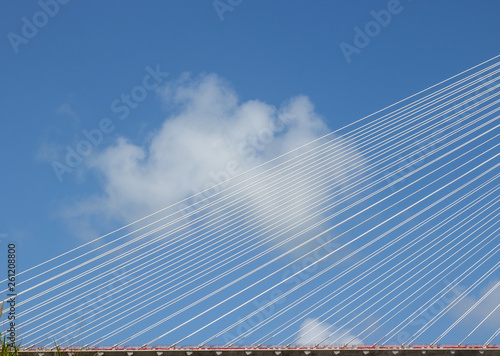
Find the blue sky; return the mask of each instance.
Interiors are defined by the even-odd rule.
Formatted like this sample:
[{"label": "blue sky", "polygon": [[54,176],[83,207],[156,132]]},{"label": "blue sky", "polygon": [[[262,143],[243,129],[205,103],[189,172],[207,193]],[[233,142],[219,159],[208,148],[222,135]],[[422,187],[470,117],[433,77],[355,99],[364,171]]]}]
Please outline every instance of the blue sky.
[{"label": "blue sky", "polygon": [[[203,188],[220,166],[212,168],[210,159],[179,151],[163,164],[171,164],[175,176],[165,178],[167,187],[154,203],[142,202],[134,194],[147,194],[145,186],[122,199],[130,184],[115,177],[125,175],[127,161],[119,162],[117,152],[132,151],[132,155],[154,151],[150,143],[157,144],[157,152],[173,151],[186,146],[161,145],[160,137],[189,137],[194,120],[182,111],[192,103],[182,96],[204,84],[214,86],[240,103],[255,103],[247,110],[265,115],[267,109],[287,111],[285,103],[313,108],[313,119],[299,124],[296,131],[275,141],[267,151],[259,153],[259,162],[323,134],[341,127],[499,54],[500,4],[496,1],[328,1],[275,1],[251,0],[235,1],[225,13],[211,1],[72,1],[58,5],[31,37],[20,41],[26,19],[32,23],[42,7],[36,1],[4,2],[1,21],[2,101],[1,162],[2,170],[0,194],[3,208],[0,217],[1,244],[14,240],[18,244],[19,268],[26,268],[66,251],[161,207],[163,199],[167,205]],[[91,132],[97,128],[104,132],[88,156],[64,173],[54,171],[54,162],[64,162],[68,146],[74,148],[85,138],[82,131]],[[355,45],[356,27],[364,29],[376,13],[389,8],[394,10],[386,25],[355,53],[346,56],[340,44]],[[212,137],[225,137],[224,127],[236,135],[259,126],[247,127],[244,114],[226,119]],[[190,176],[191,162],[199,162],[194,186],[186,187],[180,171]],[[162,178],[151,175],[143,180],[153,191]],[[123,94],[141,98],[129,105]],[[212,142],[194,139],[190,147]],[[96,207],[101,204],[109,209],[104,212]],[[211,128],[201,126],[199,133]],[[248,169],[256,162],[248,160]],[[206,109],[203,102],[197,109]],[[172,136],[160,136],[168,131]]]}]

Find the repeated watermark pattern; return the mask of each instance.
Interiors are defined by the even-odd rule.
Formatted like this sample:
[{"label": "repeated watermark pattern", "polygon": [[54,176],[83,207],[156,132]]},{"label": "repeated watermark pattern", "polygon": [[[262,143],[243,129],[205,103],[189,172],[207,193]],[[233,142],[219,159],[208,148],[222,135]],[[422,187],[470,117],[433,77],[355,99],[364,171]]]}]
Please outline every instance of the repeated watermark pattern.
[{"label": "repeated watermark pattern", "polygon": [[[59,182],[62,182],[65,174],[73,172],[83,161],[85,157],[87,157],[104,141],[104,136],[112,133],[117,128],[111,116],[109,117],[103,117],[96,128],[81,131],[83,138],[78,141],[76,145],[72,146],[67,145],[65,149],[65,157],[62,162],[54,161],[50,164]],[[126,119],[130,114],[132,110],[136,109],[148,96],[151,91],[155,91],[169,74],[161,71],[159,63],[154,68],[150,66],[145,67],[146,74],[143,77],[141,84],[135,86],[127,93],[122,93],[120,97],[113,100],[110,104],[110,109],[117,119],[122,120]]]},{"label": "repeated watermark pattern", "polygon": [[15,54],[18,54],[20,50],[21,45],[26,45],[37,36],[40,31],[50,22],[51,18],[53,18],[60,12],[61,5],[65,5],[71,0],[39,0],[37,3],[39,7],[39,10],[29,17],[23,16],[21,19],[21,26],[19,32],[9,32],[6,36]]},{"label": "repeated watermark pattern", "polygon": [[400,1],[401,0],[389,0],[385,9],[377,10],[371,10],[370,13],[372,20],[368,21],[363,27],[355,26],[354,29],[354,36],[351,43],[345,42],[344,41],[339,44],[340,49],[349,65],[352,61],[352,55],[358,55],[370,44],[373,39],[381,34],[383,28],[385,28],[389,26],[394,16],[400,14],[404,8]]}]

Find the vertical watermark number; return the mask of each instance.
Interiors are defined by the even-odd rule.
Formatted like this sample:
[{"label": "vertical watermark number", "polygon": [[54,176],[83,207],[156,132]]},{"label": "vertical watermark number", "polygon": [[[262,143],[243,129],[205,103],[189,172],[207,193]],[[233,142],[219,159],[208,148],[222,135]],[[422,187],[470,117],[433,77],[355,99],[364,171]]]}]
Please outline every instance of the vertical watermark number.
[{"label": "vertical watermark number", "polygon": [[9,306],[7,317],[9,321],[7,333],[8,333],[9,346],[12,348],[16,347],[15,343],[16,339],[16,323],[15,319],[16,309],[16,295],[17,297],[16,288],[16,246],[13,242],[8,245],[8,255],[7,253],[8,261],[8,295],[7,293],[8,299],[7,303]]}]

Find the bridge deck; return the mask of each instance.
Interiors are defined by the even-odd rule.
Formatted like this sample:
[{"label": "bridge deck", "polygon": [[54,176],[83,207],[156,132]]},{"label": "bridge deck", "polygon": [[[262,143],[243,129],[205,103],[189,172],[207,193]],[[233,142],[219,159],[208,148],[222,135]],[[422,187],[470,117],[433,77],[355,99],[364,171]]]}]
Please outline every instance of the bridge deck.
[{"label": "bridge deck", "polygon": [[52,350],[21,350],[20,356],[338,356],[423,356],[500,356],[500,347],[497,346],[485,348],[481,346],[458,347],[448,346],[441,347],[413,347],[409,348],[391,347],[340,348],[236,348],[178,348],[174,349],[168,348],[140,349],[89,349],[85,350],[67,349],[62,349],[58,351]]}]

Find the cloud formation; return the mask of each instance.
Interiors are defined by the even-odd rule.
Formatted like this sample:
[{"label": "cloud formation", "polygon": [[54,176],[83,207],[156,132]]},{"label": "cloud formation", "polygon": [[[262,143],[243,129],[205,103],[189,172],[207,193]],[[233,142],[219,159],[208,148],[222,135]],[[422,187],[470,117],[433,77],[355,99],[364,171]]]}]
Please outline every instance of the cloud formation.
[{"label": "cloud formation", "polygon": [[[495,288],[499,280],[492,277],[484,287],[479,290],[477,296],[470,294],[459,302],[455,307],[450,310],[452,318],[457,319],[461,316],[489,291],[493,289],[492,293],[487,296],[481,303],[476,306],[470,314],[466,317],[462,323],[462,325],[469,325],[476,326],[484,319],[498,306],[500,299],[500,287]],[[500,307],[486,319],[478,333],[480,332],[494,334],[492,333],[498,329],[498,321],[500,317]],[[462,286],[460,290],[465,290],[466,288]]]},{"label": "cloud formation", "polygon": [[160,129],[152,135],[150,141],[141,146],[132,143],[124,137],[119,138],[116,143],[96,156],[89,165],[103,177],[104,194],[86,202],[85,206],[91,211],[97,209],[127,221],[135,219],[222,181],[229,175],[235,175],[314,139],[328,131],[325,123],[314,111],[313,105],[305,96],[299,96],[291,99],[278,108],[257,100],[240,103],[234,90],[216,74],[193,77],[186,75],[174,82],[170,82],[160,90],[165,106],[174,114],[167,118]]},{"label": "cloud formation", "polygon": [[327,345],[331,343],[335,345],[343,345],[347,343],[351,346],[358,344],[363,344],[362,340],[356,338],[356,336],[344,330],[324,322],[320,322],[319,320],[311,318],[306,318],[301,325],[299,333],[300,338],[297,342],[301,345],[313,346],[319,343],[322,345]]},{"label": "cloud formation", "polygon": [[[313,104],[306,96],[300,95],[289,99],[277,107],[255,99],[241,102],[233,88],[225,81],[215,74],[202,75],[194,77],[186,73],[177,80],[166,83],[159,91],[163,104],[169,115],[158,130],[152,133],[146,143],[136,144],[124,137],[118,138],[115,144],[98,153],[87,162],[87,167],[101,177],[102,193],[80,202],[70,209],[72,217],[104,216],[128,223],[213,186],[328,133],[327,125],[321,116],[316,113]],[[277,176],[274,193],[280,196],[282,209],[286,209],[286,216],[296,219],[306,218],[319,210],[320,206],[305,211],[304,207],[327,194],[326,185],[313,185],[307,169],[298,168],[292,172],[301,184],[292,189],[280,182],[285,176]],[[253,205],[248,212],[258,219],[268,213],[265,203],[270,193],[262,185],[256,185],[244,198]],[[363,164],[362,156],[354,151],[346,152],[341,141],[333,151],[347,161],[346,168]],[[327,162],[322,169],[324,176],[339,182],[349,176],[334,165],[342,158],[336,158]]]}]

